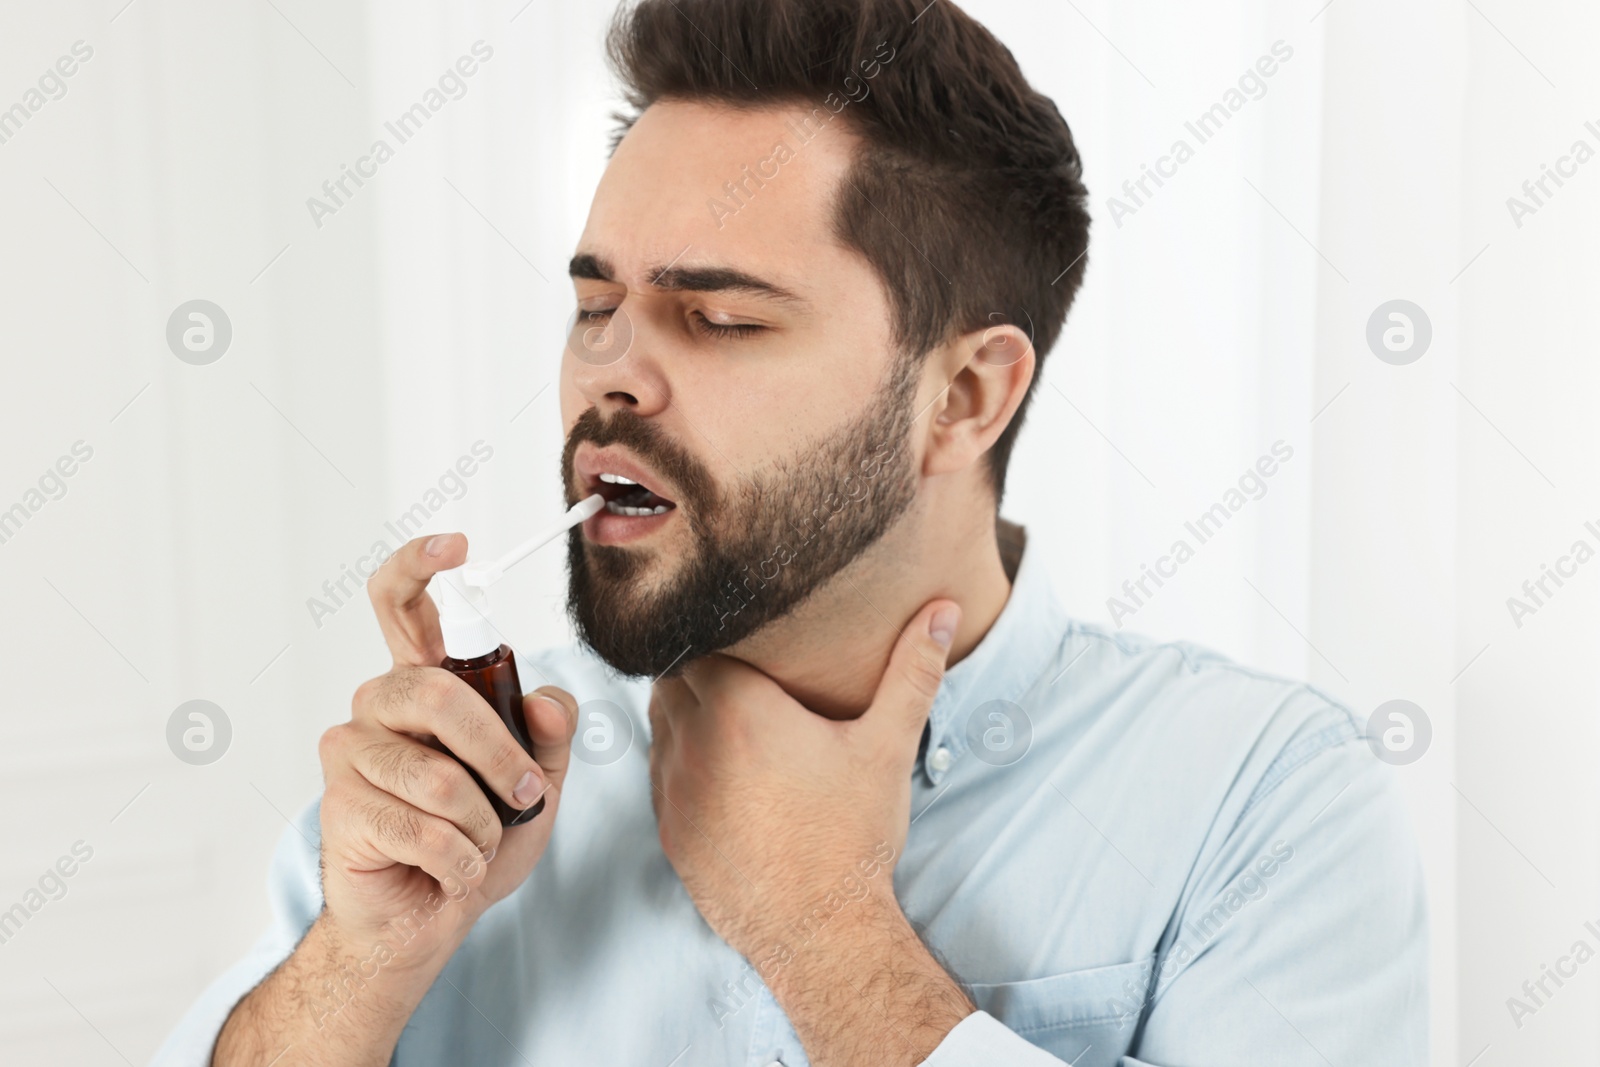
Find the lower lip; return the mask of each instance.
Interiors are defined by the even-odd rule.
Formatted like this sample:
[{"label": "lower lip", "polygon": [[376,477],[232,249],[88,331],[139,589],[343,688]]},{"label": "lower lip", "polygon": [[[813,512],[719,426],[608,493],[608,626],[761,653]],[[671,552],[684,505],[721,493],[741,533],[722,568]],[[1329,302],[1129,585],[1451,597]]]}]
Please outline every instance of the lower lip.
[{"label": "lower lip", "polygon": [[618,545],[638,541],[661,529],[677,513],[675,507],[666,512],[647,516],[633,516],[614,514],[607,510],[603,510],[585,521],[582,528],[587,539],[599,544]]}]

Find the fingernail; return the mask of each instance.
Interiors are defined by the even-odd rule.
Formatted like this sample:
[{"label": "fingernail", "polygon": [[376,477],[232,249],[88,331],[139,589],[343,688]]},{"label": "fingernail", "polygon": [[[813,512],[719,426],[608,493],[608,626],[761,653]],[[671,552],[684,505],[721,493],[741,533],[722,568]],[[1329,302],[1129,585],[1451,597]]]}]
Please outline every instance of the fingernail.
[{"label": "fingernail", "polygon": [[436,557],[442,554],[450,535],[446,534],[433,536],[424,547],[424,554],[430,557]]},{"label": "fingernail", "polygon": [[519,809],[526,809],[537,799],[543,789],[541,777],[534,771],[529,769],[520,779],[513,791],[512,799]]},{"label": "fingernail", "polygon": [[948,605],[935,612],[930,622],[929,633],[933,640],[943,648],[948,649],[952,643],[960,617],[960,609],[952,605]]}]

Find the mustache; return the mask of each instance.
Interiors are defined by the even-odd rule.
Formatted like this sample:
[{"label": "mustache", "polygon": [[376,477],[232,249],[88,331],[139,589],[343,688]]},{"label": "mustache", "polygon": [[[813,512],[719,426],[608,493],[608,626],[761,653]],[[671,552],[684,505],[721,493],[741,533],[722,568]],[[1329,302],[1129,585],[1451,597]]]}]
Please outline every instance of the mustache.
[{"label": "mustache", "polygon": [[660,426],[623,408],[606,418],[592,407],[582,413],[569,433],[562,455],[562,473],[568,507],[578,502],[574,488],[574,458],[577,447],[585,441],[597,447],[618,445],[629,450],[671,482],[677,495],[676,504],[702,516],[715,510],[719,502],[715,483],[705,465],[666,434]]}]

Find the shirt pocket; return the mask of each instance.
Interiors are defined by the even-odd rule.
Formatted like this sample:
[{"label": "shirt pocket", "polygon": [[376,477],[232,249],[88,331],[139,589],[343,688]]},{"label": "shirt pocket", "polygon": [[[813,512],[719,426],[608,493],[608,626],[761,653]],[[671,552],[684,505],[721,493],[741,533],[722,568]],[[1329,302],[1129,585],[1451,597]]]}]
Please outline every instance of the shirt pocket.
[{"label": "shirt pocket", "polygon": [[1027,1041],[1078,1067],[1112,1067],[1127,1052],[1146,1003],[1155,963],[1155,955],[1132,962],[1058,974],[1020,982],[981,984],[968,987],[977,1005]]}]

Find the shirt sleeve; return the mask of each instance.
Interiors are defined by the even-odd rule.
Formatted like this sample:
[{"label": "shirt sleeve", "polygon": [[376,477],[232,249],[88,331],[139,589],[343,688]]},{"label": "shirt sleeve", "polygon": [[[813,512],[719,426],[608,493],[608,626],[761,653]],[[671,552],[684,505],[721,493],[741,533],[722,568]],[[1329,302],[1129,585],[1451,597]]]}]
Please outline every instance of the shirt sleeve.
[{"label": "shirt sleeve", "polygon": [[1066,1067],[1065,1062],[1026,1041],[986,1012],[978,1011],[968,1016],[953,1028],[929,1057],[923,1061],[921,1067],[997,1067]]},{"label": "shirt sleeve", "polygon": [[281,836],[271,864],[268,888],[272,911],[272,923],[244,958],[213,981],[170,1034],[151,1062],[152,1067],[209,1067],[216,1039],[236,1004],[288,957],[322,909],[319,867],[320,827],[320,800],[309,807]]},{"label": "shirt sleeve", "polygon": [[[1293,743],[1273,762],[1232,826],[1216,829],[1217,843],[1205,851],[1164,937],[1145,1002],[1128,1006],[1133,1038],[1118,1067],[1235,1067],[1242,1063],[1270,1063],[1278,1067],[1326,1067],[1327,1063],[1424,1067],[1428,1062],[1427,1005],[1427,928],[1423,875],[1406,811],[1391,769],[1379,763],[1349,727]],[[1033,1046],[988,1013],[977,1012],[953,1029],[922,1067],[1057,1067],[1065,1062]]]}]

